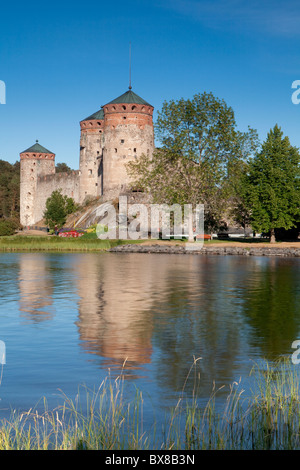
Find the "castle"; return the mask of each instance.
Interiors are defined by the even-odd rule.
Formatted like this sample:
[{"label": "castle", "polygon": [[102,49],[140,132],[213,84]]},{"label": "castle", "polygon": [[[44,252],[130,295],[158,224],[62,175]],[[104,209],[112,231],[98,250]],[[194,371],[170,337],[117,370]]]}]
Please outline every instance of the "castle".
[{"label": "castle", "polygon": [[78,203],[82,203],[88,198],[102,197],[106,200],[116,197],[121,193],[130,190],[130,179],[126,171],[126,164],[144,154],[151,156],[154,149],[153,106],[133,92],[130,86],[128,91],[103,106],[96,112],[80,122],[80,157],[79,170],[65,173],[55,173],[55,154],[51,151],[40,145],[37,140],[34,145],[20,153],[20,167],[21,171],[20,184],[20,220],[22,225],[31,226],[42,220],[47,198],[51,196],[54,190],[61,189],[63,194],[73,198]]}]

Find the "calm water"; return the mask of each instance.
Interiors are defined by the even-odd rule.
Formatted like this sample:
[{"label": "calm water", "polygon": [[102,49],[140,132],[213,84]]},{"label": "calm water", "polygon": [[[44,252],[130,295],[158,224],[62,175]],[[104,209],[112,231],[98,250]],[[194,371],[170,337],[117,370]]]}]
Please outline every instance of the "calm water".
[{"label": "calm water", "polygon": [[[174,403],[181,390],[194,357],[200,357],[201,387],[200,393],[203,400],[210,395],[214,380],[219,385],[228,385],[241,377],[246,378],[254,363],[262,358],[273,359],[280,355],[292,353],[291,343],[300,337],[300,260],[257,257],[237,257],[146,254],[0,254],[0,339],[6,343],[6,363],[3,367],[0,389],[0,418],[11,408],[26,410],[35,405],[41,397],[46,397],[49,407],[55,406],[61,397],[61,390],[73,399],[81,383],[92,388],[98,386],[107,375],[118,376],[126,359],[124,373],[128,384],[136,385],[145,397],[146,414]],[[193,387],[188,385],[186,392],[191,393]]]}]

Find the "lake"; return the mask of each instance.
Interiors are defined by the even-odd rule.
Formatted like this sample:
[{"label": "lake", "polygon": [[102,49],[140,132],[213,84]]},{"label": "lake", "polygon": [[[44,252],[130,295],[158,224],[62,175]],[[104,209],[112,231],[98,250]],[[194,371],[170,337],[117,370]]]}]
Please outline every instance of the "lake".
[{"label": "lake", "polygon": [[[271,361],[279,356],[292,354],[291,343],[300,337],[300,262],[299,258],[254,257],[108,253],[94,253],[82,254],[10,253],[0,255],[0,339],[6,345],[6,364],[2,366],[2,376],[0,388],[0,418],[7,415],[11,409],[27,410],[35,406],[42,397],[46,397],[50,409],[60,401],[62,392],[71,398],[75,397],[81,384],[91,388],[98,387],[106,376],[115,377],[122,373],[128,387],[128,395],[135,392],[135,386],[142,392],[145,400],[145,419],[150,421],[154,410],[158,414],[176,403],[194,358],[199,358],[200,385],[199,396],[205,402],[210,395],[213,385],[226,386],[220,393],[220,401],[227,396],[229,384],[240,379],[246,380],[254,364],[264,358]],[[193,384],[189,381],[185,388],[186,395],[192,394]]]}]

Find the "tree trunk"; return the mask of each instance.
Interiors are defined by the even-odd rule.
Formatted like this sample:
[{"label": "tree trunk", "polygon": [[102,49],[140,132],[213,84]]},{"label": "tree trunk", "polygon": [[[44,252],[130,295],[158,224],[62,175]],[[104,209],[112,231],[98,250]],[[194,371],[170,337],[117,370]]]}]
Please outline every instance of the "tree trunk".
[{"label": "tree trunk", "polygon": [[273,227],[270,231],[270,243],[275,243],[276,241],[275,234],[275,230]]},{"label": "tree trunk", "polygon": [[188,229],[189,239],[188,237],[189,242],[194,242],[193,222],[193,214],[192,210],[189,211],[188,224]]}]

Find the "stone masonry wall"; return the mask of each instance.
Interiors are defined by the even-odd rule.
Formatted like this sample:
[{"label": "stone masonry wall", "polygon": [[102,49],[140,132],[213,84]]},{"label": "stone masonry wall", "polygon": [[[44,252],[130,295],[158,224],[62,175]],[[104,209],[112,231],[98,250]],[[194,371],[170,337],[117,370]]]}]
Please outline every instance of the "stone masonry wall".
[{"label": "stone masonry wall", "polygon": [[130,183],[130,179],[126,169],[126,165],[129,161],[134,160],[143,154],[152,155],[154,148],[154,135],[152,117],[153,107],[144,105],[120,104],[112,104],[104,106],[104,128],[105,134],[103,160],[103,191],[104,195],[109,191],[117,188],[121,191],[127,190]]},{"label": "stone masonry wall", "polygon": [[53,191],[60,189],[62,190],[62,194],[73,198],[78,204],[80,200],[79,190],[79,186],[80,178],[79,171],[74,171],[70,173],[58,173],[51,175],[39,176],[37,181],[37,185],[35,201],[34,214],[34,221],[36,222],[40,221],[43,217],[43,215],[47,198],[50,197]]},{"label": "stone masonry wall", "polygon": [[85,198],[90,197],[97,197],[102,195],[102,165],[103,143],[103,120],[90,120],[80,122],[81,129],[80,148],[80,203],[84,202]]}]

